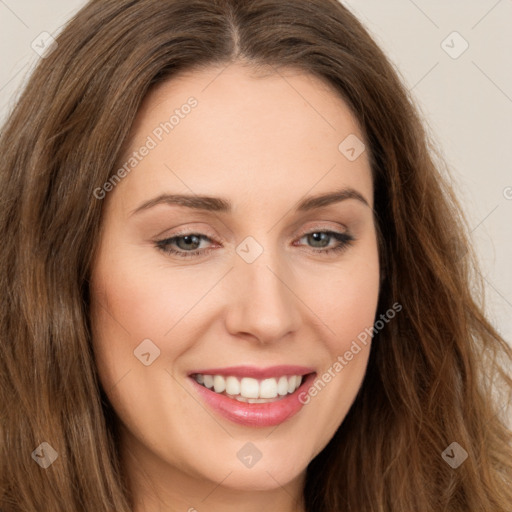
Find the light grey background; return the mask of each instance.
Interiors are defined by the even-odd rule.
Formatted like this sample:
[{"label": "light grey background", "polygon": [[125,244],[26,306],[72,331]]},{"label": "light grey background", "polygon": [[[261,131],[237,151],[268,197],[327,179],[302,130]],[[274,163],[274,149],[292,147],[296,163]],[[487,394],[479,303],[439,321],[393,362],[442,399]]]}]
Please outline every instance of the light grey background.
[{"label": "light grey background", "polygon": [[[454,184],[470,221],[474,243],[482,263],[482,271],[487,287],[487,315],[507,341],[512,342],[512,245],[510,228],[512,217],[512,63],[512,0],[348,0],[344,2],[362,21],[394,63],[417,101],[430,132],[448,163],[455,180]],[[4,119],[32,68],[40,57],[31,47],[44,31],[56,36],[63,25],[85,2],[76,0],[0,0],[0,122]],[[458,55],[467,43],[467,50]]]}]

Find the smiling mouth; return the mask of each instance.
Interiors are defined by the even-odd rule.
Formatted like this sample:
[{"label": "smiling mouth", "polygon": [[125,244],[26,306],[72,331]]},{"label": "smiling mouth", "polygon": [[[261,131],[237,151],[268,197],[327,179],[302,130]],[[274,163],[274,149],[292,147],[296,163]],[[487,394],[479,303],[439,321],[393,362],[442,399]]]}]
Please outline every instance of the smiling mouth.
[{"label": "smiling mouth", "polygon": [[270,368],[260,368],[245,366],[211,369],[197,369],[188,375],[197,393],[213,411],[229,421],[248,427],[268,427],[278,425],[293,417],[301,411],[305,403],[300,397],[313,383],[318,373],[311,367],[283,365]]},{"label": "smiling mouth", "polygon": [[303,375],[283,375],[276,377],[262,379],[258,379],[250,377],[244,377],[217,375],[196,373],[191,376],[195,381],[204,387],[217,394],[226,396],[237,401],[247,403],[269,403],[279,401],[294,393],[304,381],[309,374]]}]

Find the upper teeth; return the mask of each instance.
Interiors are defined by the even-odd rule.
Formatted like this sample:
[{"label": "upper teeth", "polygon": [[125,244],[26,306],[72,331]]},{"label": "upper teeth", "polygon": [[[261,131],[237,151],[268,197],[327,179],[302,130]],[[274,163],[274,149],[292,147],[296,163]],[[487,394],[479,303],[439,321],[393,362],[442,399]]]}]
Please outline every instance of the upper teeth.
[{"label": "upper teeth", "polygon": [[300,385],[302,380],[302,376],[282,376],[278,378],[271,378],[259,380],[253,378],[245,377],[240,379],[236,377],[232,376],[225,377],[221,375],[195,374],[194,377],[197,382],[218,393],[225,393],[229,395],[241,395],[242,397],[255,399],[260,398],[276,398],[278,395],[283,396],[289,393],[293,393]]}]

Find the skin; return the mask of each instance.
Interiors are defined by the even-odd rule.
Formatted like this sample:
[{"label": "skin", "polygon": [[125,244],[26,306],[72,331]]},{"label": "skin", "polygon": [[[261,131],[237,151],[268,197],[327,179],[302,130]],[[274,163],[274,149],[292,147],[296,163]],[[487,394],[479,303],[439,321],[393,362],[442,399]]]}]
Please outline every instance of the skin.
[{"label": "skin", "polygon": [[[120,164],[144,143],[155,128],[193,95],[199,103],[105,198],[102,231],[92,271],[91,287],[94,352],[102,385],[119,418],[121,456],[134,495],[135,512],[178,511],[304,511],[301,500],[307,465],[325,447],[345,417],[361,385],[367,366],[370,342],[298,413],[276,427],[252,427],[235,424],[207,408],[187,375],[191,370],[244,364],[265,367],[286,363],[313,366],[320,377],[348,350],[358,334],[374,325],[379,289],[378,247],[373,214],[373,188],[367,152],[350,162],[337,148],[350,133],[365,140],[346,103],[320,79],[293,69],[259,75],[254,69],[239,63],[188,72],[159,85],[144,99]],[[220,196],[233,202],[232,213],[208,212],[164,203],[131,215],[140,204],[163,193]],[[294,213],[295,204],[305,198],[345,187],[355,188],[369,203],[349,199],[307,212]],[[184,259],[155,247],[155,241],[171,237],[180,230],[206,235],[198,248],[182,240],[171,247],[182,252],[212,249],[198,257]],[[356,239],[339,253],[321,254],[322,244],[307,234],[324,230],[350,234]],[[161,354],[150,366],[144,366],[133,354],[143,339],[151,339]],[[248,263],[236,253],[237,246],[250,235],[264,250],[254,262]],[[247,469],[236,455],[247,442],[253,443],[263,455],[255,465]],[[333,236],[324,242],[330,249],[338,244]]]}]

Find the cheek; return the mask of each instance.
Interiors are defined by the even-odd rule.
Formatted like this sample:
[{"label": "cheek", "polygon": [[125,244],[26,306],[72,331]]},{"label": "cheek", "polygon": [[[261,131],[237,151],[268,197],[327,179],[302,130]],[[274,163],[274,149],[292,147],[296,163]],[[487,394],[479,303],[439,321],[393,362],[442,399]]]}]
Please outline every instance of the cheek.
[{"label": "cheek", "polygon": [[[336,362],[342,362],[345,378],[350,380],[350,384],[344,388],[344,395],[351,394],[349,390],[354,382],[362,379],[365,370],[371,343],[371,330],[374,324],[378,300],[379,284],[379,278],[378,267],[370,267],[366,265],[351,271],[346,269],[330,282],[328,293],[322,298],[317,298],[315,304],[319,312],[318,316],[324,321],[328,333],[324,340],[329,358],[328,366],[325,371],[329,370],[337,374],[342,372],[339,366],[334,367]],[[357,393],[357,387],[353,387],[353,394]]]},{"label": "cheek", "polygon": [[91,281],[91,317],[93,332],[93,344],[97,364],[105,389],[113,385],[129,370],[133,373],[143,366],[135,357],[134,351],[145,340],[151,340],[158,349],[153,349],[153,356],[158,352],[161,338],[173,326],[173,318],[167,313],[175,310],[176,304],[179,300],[169,287],[165,286],[151,275],[139,261],[130,254],[130,249],[121,250],[122,244],[112,243],[105,245],[94,269]]},{"label": "cheek", "polygon": [[347,257],[340,262],[331,266],[327,266],[313,274],[308,276],[307,283],[304,287],[308,303],[316,315],[325,323],[327,331],[330,335],[326,339],[331,357],[347,350],[351,343],[364,329],[372,326],[374,321],[378,302],[380,280],[377,244],[375,239],[369,239],[355,250],[347,253]]},{"label": "cheek", "polygon": [[349,272],[343,272],[342,276],[330,282],[330,300],[325,303],[326,312],[325,316],[326,322],[334,333],[334,337],[330,338],[332,349],[339,351],[345,349],[350,340],[355,339],[360,332],[373,324],[377,307],[379,287],[379,276],[378,271],[365,267]]},{"label": "cheek", "polygon": [[[324,426],[323,435],[316,440],[315,454],[319,452],[334,434],[348,412],[361,386],[365,373],[371,346],[371,335],[375,320],[379,293],[379,267],[376,243],[372,243],[363,251],[354,252],[353,258],[345,260],[343,264],[330,269],[330,280],[323,275],[316,274],[316,288],[309,288],[309,299],[308,304],[326,326],[324,342],[327,355],[325,362],[314,383],[302,397],[303,403],[314,412],[310,415],[311,429],[315,429],[315,421]],[[312,277],[308,282],[311,287],[314,283]],[[319,283],[325,283],[320,291]]]},{"label": "cheek", "polygon": [[[127,387],[127,381],[147,382],[159,371],[168,369],[190,346],[191,340],[195,339],[194,324],[190,325],[191,318],[202,313],[198,302],[219,278],[216,271],[179,268],[171,270],[163,258],[156,254],[148,254],[148,248],[134,247],[115,240],[105,244],[95,266],[91,282],[91,314],[94,351],[99,374],[104,388],[118,390],[117,383],[127,375],[122,387]],[[149,348],[151,360],[158,354],[150,366],[146,366],[137,359],[137,354],[146,354]],[[168,380],[169,376],[164,370],[163,374]],[[189,329],[182,335],[186,325]],[[112,395],[112,401],[117,399]]]},{"label": "cheek", "polygon": [[151,258],[138,256],[139,249],[127,248],[125,257],[120,252],[114,261],[106,260],[98,265],[96,282],[101,284],[96,289],[95,296],[103,307],[102,324],[118,324],[112,327],[132,340],[142,340],[146,338],[153,338],[160,340],[169,332],[197,299],[197,295],[205,286],[198,281],[194,282],[185,272],[175,271],[171,273],[159,259],[152,256]]},{"label": "cheek", "polygon": [[[173,381],[168,370],[185,349],[187,340],[180,341],[174,337],[172,343],[168,343],[171,334],[165,336],[186,312],[188,303],[194,298],[182,276],[178,281],[166,282],[161,278],[165,271],[143,262],[133,251],[130,257],[123,257],[122,251],[115,252],[106,247],[104,253],[110,256],[98,261],[91,283],[91,315],[94,353],[100,381],[118,417],[147,445],[154,443],[154,449],[158,451],[158,440],[151,439],[151,429],[160,424],[167,411],[174,411],[189,404],[191,398],[178,385],[173,393],[168,393]],[[144,355],[150,353],[148,366],[144,365]],[[167,424],[173,424],[168,417]]]}]

